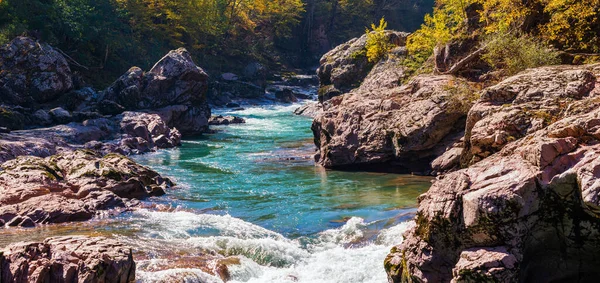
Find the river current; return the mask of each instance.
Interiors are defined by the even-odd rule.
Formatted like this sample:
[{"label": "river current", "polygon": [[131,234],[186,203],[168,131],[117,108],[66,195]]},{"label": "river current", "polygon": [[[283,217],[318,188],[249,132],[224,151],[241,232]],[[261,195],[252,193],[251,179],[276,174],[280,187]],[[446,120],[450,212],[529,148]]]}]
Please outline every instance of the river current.
[{"label": "river current", "polygon": [[429,188],[431,179],[406,175],[354,172],[329,171],[315,166],[312,157],[314,150],[310,128],[312,119],[293,115],[292,111],[300,104],[253,106],[241,111],[217,110],[215,114],[230,114],[246,118],[247,124],[215,127],[216,133],[185,140],[181,147],[133,157],[137,161],[173,179],[179,186],[167,192],[167,196],[148,200],[144,204],[146,208],[114,216],[107,215],[88,223],[57,225],[1,235],[0,244],[27,239],[36,239],[54,235],[83,234],[114,237],[134,247],[137,264],[137,278],[139,282],[223,282],[221,278],[212,275],[197,267],[198,257],[205,255],[220,255],[231,257],[224,262],[229,268],[230,282],[386,282],[383,260],[392,246],[402,241],[402,233],[411,225],[408,221],[414,216],[417,196]]}]

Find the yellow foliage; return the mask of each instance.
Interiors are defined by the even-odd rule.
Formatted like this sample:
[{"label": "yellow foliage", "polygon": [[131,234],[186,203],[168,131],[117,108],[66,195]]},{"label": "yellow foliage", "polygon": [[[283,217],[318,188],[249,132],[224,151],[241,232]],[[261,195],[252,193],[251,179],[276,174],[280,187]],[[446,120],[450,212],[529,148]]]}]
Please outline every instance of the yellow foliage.
[{"label": "yellow foliage", "polygon": [[541,27],[541,33],[544,37],[566,49],[571,49],[579,51],[600,52],[600,41],[599,37],[600,21],[598,13],[600,10],[600,0],[542,0],[545,5],[544,11],[550,16],[550,21]]},{"label": "yellow foliage", "polygon": [[367,38],[366,41],[366,55],[369,62],[374,63],[380,60],[391,50],[392,46],[385,31],[387,27],[387,23],[384,18],[381,18],[378,26],[371,24],[371,30],[367,28],[366,33]]}]

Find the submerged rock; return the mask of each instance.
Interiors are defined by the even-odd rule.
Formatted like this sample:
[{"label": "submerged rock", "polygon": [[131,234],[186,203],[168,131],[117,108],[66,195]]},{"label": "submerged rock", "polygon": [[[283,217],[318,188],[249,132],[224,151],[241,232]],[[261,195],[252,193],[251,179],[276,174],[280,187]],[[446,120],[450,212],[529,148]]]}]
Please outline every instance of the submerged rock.
[{"label": "submerged rock", "polygon": [[[597,267],[600,263],[597,256],[600,251],[600,163],[600,138],[598,127],[600,123],[600,104],[595,84],[598,66],[574,67],[549,67],[529,70],[488,89],[471,111],[466,135],[471,144],[465,150],[468,155],[481,157],[471,167],[439,177],[428,192],[420,196],[415,227],[406,233],[404,243],[392,249],[384,264],[391,282],[518,282],[595,281],[600,275]],[[495,130],[495,136],[514,132],[513,138],[485,148],[492,150],[488,155],[474,155],[473,147],[491,139],[473,138],[492,134]],[[546,111],[551,115],[549,120],[527,111]]]},{"label": "submerged rock", "polygon": [[91,238],[79,236],[48,238],[42,242],[32,243],[18,243],[12,244],[0,250],[0,281],[17,283],[36,282],[105,282],[126,283],[135,282],[135,274],[136,266],[133,260],[131,249],[114,240],[100,237]]},{"label": "submerged rock", "polygon": [[81,150],[54,155],[46,158],[30,156],[22,156],[2,164],[0,174],[0,218],[9,226],[32,226],[36,224],[57,223],[88,220],[100,211],[115,208],[125,208],[133,204],[127,199],[141,199],[153,196],[159,196],[165,193],[165,189],[169,188],[174,185],[169,179],[161,177],[158,173],[140,165],[121,155],[113,154],[102,156],[91,151]]}]

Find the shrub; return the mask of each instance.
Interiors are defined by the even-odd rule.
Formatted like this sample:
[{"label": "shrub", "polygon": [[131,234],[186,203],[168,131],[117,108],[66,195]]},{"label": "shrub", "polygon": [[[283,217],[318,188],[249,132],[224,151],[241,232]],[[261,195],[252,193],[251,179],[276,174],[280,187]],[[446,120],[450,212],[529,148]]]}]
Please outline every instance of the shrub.
[{"label": "shrub", "polygon": [[534,38],[526,35],[517,36],[512,34],[494,34],[487,37],[483,43],[486,48],[486,50],[482,57],[487,63],[495,69],[502,69],[508,75],[512,75],[528,68],[539,67],[539,66],[560,64],[559,54],[556,50]]},{"label": "shrub", "polygon": [[380,18],[379,27],[374,24],[371,25],[372,30],[367,28],[366,31],[367,38],[366,43],[366,54],[369,62],[374,63],[380,60],[391,50],[392,46],[385,31],[387,27],[387,23],[384,18]]}]

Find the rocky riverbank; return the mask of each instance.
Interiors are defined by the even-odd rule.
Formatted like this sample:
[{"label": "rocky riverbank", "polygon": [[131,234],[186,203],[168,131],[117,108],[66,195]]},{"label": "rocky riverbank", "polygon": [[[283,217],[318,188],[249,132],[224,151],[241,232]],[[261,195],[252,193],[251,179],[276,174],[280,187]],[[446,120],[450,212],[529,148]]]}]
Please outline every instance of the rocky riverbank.
[{"label": "rocky riverbank", "polygon": [[598,211],[598,180],[600,173],[597,168],[599,138],[597,131],[599,112],[597,84],[598,65],[576,67],[562,66],[528,70],[483,91],[482,97],[469,112],[462,159],[468,168],[438,177],[430,190],[419,198],[419,207],[415,228],[406,233],[405,241],[393,250],[385,262],[391,281],[399,282],[404,280],[470,282],[479,280],[504,282],[527,281],[593,281],[597,276],[596,252],[600,251]]},{"label": "rocky riverbank", "polygon": [[[142,199],[162,195],[174,185],[170,180],[124,156],[179,146],[182,134],[198,134],[208,131],[210,111],[207,101],[208,75],[194,63],[185,48],[171,51],[146,73],[134,66],[105,90],[98,92],[88,87],[72,72],[63,55],[48,45],[25,37],[19,37],[0,49],[0,91],[1,111],[0,126],[4,132],[0,136],[0,227],[30,227],[46,224],[88,220],[102,213],[118,213],[137,207]],[[103,238],[74,237],[70,238],[52,238],[39,243],[18,243],[0,250],[0,279],[9,282],[55,281],[124,282],[135,282],[135,266],[130,249],[115,241]]]},{"label": "rocky riverbank", "polygon": [[430,190],[418,198],[419,206],[414,227],[405,234],[403,243],[392,249],[384,263],[390,282],[491,282],[592,280],[598,276],[596,254],[600,249],[598,238],[600,230],[597,180],[600,176],[597,166],[600,138],[597,133],[599,112],[598,81],[600,73],[598,65],[544,67],[527,70],[491,86],[479,91],[480,85],[452,75],[419,75],[407,80],[401,62],[404,55],[403,41],[383,60],[370,67],[363,58],[355,56],[364,48],[364,39],[355,39],[336,48],[322,58],[319,72],[321,113],[317,114],[313,124],[315,143],[318,149],[315,159],[318,164],[330,168],[377,170],[438,175]]}]

